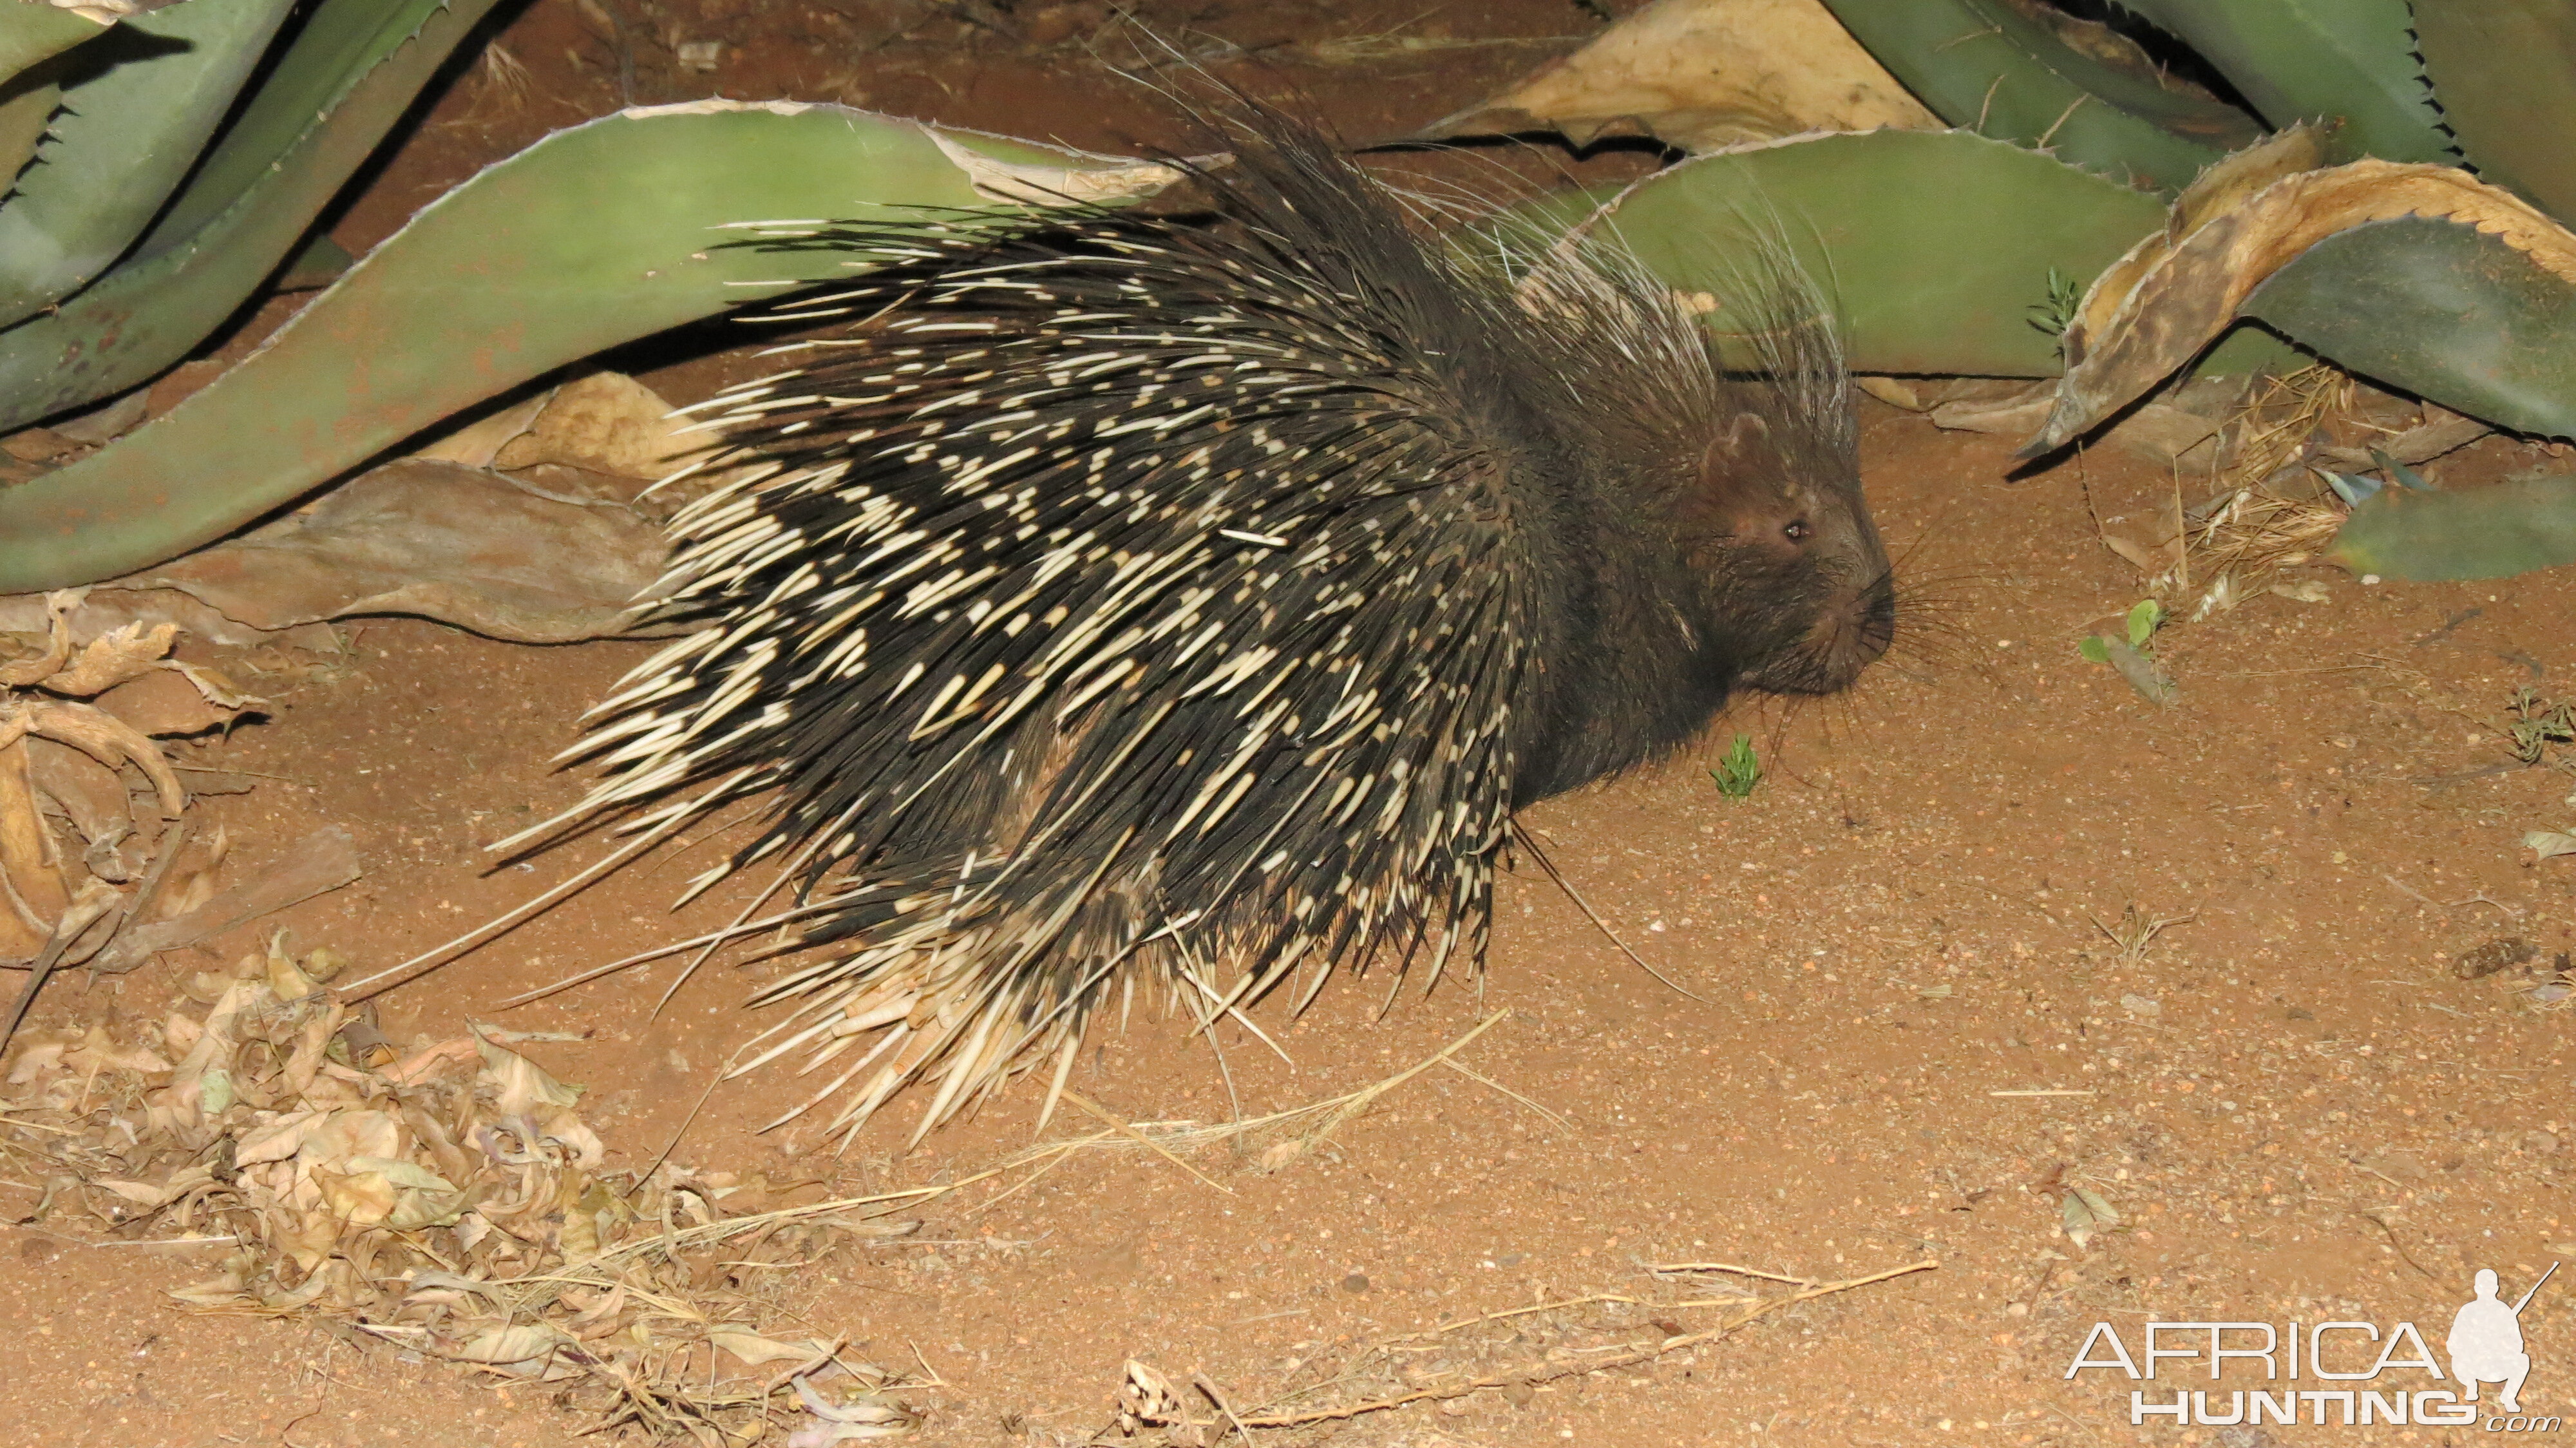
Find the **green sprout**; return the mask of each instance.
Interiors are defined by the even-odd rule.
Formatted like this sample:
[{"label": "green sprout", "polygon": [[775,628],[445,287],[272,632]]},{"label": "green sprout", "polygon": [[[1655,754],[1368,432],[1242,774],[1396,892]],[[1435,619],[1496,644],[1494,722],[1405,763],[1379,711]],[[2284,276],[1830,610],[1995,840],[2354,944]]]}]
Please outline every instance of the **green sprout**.
[{"label": "green sprout", "polygon": [[1735,738],[1731,749],[1718,765],[1709,771],[1721,794],[1732,799],[1748,798],[1763,776],[1749,736],[1738,734]]},{"label": "green sprout", "polygon": [[[2126,642],[2131,649],[2142,655],[2151,655],[2150,642],[2154,634],[2169,618],[2161,605],[2151,598],[2139,602],[2127,613],[2125,623]],[[2109,644],[2102,636],[2087,636],[2079,645],[2079,653],[2089,661],[2101,664],[2110,663]]]},{"label": "green sprout", "polygon": [[2029,306],[2027,319],[2030,326],[2057,341],[2057,356],[2064,357],[2063,335],[2074,320],[2082,301],[2083,289],[2077,280],[2062,273],[2055,266],[2047,268],[2045,301]]}]

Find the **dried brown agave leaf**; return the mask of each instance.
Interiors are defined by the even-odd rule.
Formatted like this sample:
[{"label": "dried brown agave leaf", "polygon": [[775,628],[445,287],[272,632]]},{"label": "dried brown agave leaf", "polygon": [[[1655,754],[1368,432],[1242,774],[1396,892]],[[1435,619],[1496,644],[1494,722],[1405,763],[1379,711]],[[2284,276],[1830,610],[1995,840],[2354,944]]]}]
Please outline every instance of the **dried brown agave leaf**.
[{"label": "dried brown agave leaf", "polygon": [[1423,130],[1422,139],[1554,129],[1580,146],[1604,134],[1641,131],[1696,153],[1815,130],[1942,129],[1942,124],[1865,50],[1818,0],[1657,0],[1609,28],[1572,55],[1550,62],[1507,89]]},{"label": "dried brown agave leaf", "polygon": [[451,462],[478,469],[491,467],[501,448],[527,431],[554,395],[550,390],[484,416],[438,438],[410,455],[419,459]]},{"label": "dried brown agave leaf", "polygon": [[2318,169],[2325,164],[2324,137],[2315,126],[2297,125],[2219,160],[2185,189],[2172,205],[2164,228],[2148,236],[2097,277],[2080,304],[2066,333],[2070,364],[2086,346],[2086,339],[2104,334],[2143,278],[2209,222],[2244,205],[2270,186],[2289,177]]},{"label": "dried brown agave leaf", "polygon": [[172,918],[127,928],[99,954],[96,968],[103,971],[130,969],[156,953],[181,947],[246,924],[311,897],[351,883],[361,875],[353,838],[344,827],[333,825],[315,831],[289,849],[285,856],[263,873],[213,893],[203,904]]},{"label": "dried brown agave leaf", "polygon": [[326,495],[315,507],[243,536],[114,582],[119,589],[178,589],[252,629],[279,631],[335,618],[402,613],[447,622],[492,637],[519,642],[567,642],[621,633],[630,601],[659,576],[669,548],[659,525],[629,507],[556,496],[498,474],[446,461],[404,459],[370,470]]},{"label": "dried brown agave leaf", "polygon": [[2258,147],[2247,154],[2248,176],[2221,175],[2206,193],[2187,194],[2165,229],[2148,237],[2096,281],[2063,339],[2069,366],[2049,418],[2019,455],[2033,458],[2064,444],[2163,381],[2235,321],[2240,308],[2259,286],[2326,239],[2370,223],[2412,216],[2459,223],[2496,240],[2554,278],[2576,286],[2576,237],[2522,200],[2457,168],[2370,160],[2263,180],[2271,163],[2294,164],[2299,157]]}]

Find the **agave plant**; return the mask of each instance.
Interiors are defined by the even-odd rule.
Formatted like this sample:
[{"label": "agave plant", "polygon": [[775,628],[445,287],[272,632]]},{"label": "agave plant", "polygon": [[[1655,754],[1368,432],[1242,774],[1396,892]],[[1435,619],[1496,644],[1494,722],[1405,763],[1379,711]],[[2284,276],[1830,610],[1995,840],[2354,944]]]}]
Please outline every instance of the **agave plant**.
[{"label": "agave plant", "polygon": [[[1568,97],[1596,60],[1670,51],[1667,35],[1706,32],[1723,0],[1660,0],[1540,77],[1442,124],[1443,135],[1550,123],[1587,135],[1618,121],[1709,139],[1715,146],[1616,193],[1571,192],[1524,208],[1538,225],[1610,231],[1681,291],[1721,294],[1732,239],[1782,233],[1841,302],[1854,364],[1865,371],[2064,378],[2034,452],[2072,440],[2182,369],[2245,370],[2292,356],[2282,338],[2373,378],[2509,429],[2576,437],[2576,147],[2576,10],[2530,0],[2135,0],[2145,28],[2126,35],[2031,0],[1821,0],[1793,48],[1857,73],[1769,95],[1604,103]],[[781,217],[870,218],[940,208],[963,224],[1003,224],[1054,197],[1139,195],[1169,180],[1168,171],[828,107],[711,102],[624,113],[556,134],[465,183],[356,265],[255,355],[165,417],[84,460],[0,493],[0,592],[108,578],[212,540],[456,411],[600,349],[714,312],[786,279],[735,224]],[[21,424],[130,388],[182,354],[289,257],[316,213],[488,0],[326,0],[292,33],[279,32],[276,0],[185,0],[108,26],[34,5],[0,18],[0,57],[27,56],[15,94],[62,98],[0,220],[0,420]],[[2555,553],[2401,560],[2381,571],[2465,576]],[[121,77],[152,96],[88,133],[89,93]],[[118,203],[123,177],[157,178],[163,205]],[[164,52],[144,41],[184,23],[206,39]],[[27,128],[21,103],[0,100],[0,144]],[[133,47],[133,64],[82,64],[95,46]],[[215,130],[244,74],[266,77]],[[2035,310],[2065,313],[2053,336],[2028,324]],[[2451,504],[2407,499],[2419,519]],[[1851,43],[1812,45],[1815,26]]]},{"label": "agave plant", "polygon": [[[1111,200],[1164,185],[1171,171],[827,106],[706,102],[628,111],[560,132],[458,186],[347,271],[251,357],[172,411],[97,453],[0,494],[0,593],[110,578],[216,539],[448,416],[584,356],[776,290],[778,264],[739,223],[937,212],[956,225],[997,224],[1064,197]],[[183,0],[104,24],[68,9],[25,3],[0,12],[0,55],[24,58],[0,108],[0,142],[23,140],[17,187],[0,200],[0,429],[38,421],[132,389],[176,362],[293,259],[315,220],[493,0],[326,0],[288,28],[289,0]]]}]

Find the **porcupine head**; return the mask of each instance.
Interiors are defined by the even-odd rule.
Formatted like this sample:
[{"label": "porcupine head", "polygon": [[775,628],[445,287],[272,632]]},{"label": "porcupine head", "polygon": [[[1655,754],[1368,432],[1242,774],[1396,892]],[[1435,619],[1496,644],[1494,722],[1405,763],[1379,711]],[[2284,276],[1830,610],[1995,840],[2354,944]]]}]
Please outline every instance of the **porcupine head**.
[{"label": "porcupine head", "polygon": [[1520,696],[1515,804],[1526,804],[1663,756],[1697,738],[1737,690],[1819,696],[1844,690],[1889,647],[1897,620],[1892,571],[1861,489],[1848,384],[1830,314],[1772,227],[1756,224],[1731,284],[1721,295],[1673,298],[1618,252],[1597,248],[1541,274],[1544,287],[1577,291],[1580,301],[1532,305],[1533,312],[1581,315],[1591,325],[1537,332],[1537,376],[1578,381],[1581,407],[1522,411],[1532,431],[1526,489],[1556,505],[1542,545],[1554,555],[1535,588],[1545,645]]},{"label": "porcupine head", "polygon": [[1090,1018],[1144,984],[1167,991],[1204,1025],[1289,981],[1300,1008],[1340,965],[1438,974],[1453,956],[1482,960],[1493,872],[1515,807],[1671,752],[1698,734],[1737,688],[1822,694],[1845,686],[1889,642],[1894,596],[1856,478],[1847,388],[1830,324],[1788,265],[1765,261],[1718,317],[1751,367],[1738,370],[1689,307],[1607,242],[1445,242],[1313,131],[1253,108],[1226,123],[1232,164],[1195,170],[1212,216],[1152,216],[1070,207],[1008,234],[950,219],[799,230],[781,249],[857,281],[804,296],[781,317],[847,326],[782,348],[790,368],[713,400],[729,480],[680,514],[655,616],[688,631],[595,711],[586,743],[606,771],[586,810],[631,810],[652,831],[720,815],[745,833],[711,880],[768,861],[775,883],[721,935],[782,927],[800,953],[753,996],[786,1009],[737,1070],[793,1052],[850,1131],[907,1084],[928,1089],[921,1130],[1048,1061],[1059,1089]]}]

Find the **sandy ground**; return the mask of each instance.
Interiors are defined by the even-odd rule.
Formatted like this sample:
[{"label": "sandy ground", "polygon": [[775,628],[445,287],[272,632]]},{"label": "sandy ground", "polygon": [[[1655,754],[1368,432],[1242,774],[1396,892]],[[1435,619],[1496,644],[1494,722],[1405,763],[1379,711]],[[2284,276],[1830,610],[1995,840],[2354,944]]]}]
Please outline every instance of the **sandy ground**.
[{"label": "sandy ground", "polygon": [[[2131,1391],[2208,1390],[2206,1338],[2167,1333],[2157,1382],[2071,1366],[2103,1323],[2143,1367],[2147,1322],[2413,1325],[2435,1353],[2482,1267],[2514,1298],[2571,1246],[2567,1020],[2526,1004],[2527,971],[2456,979],[2454,958],[2500,937],[2570,950],[2576,863],[2528,861],[2521,835],[2576,820],[2565,772],[2513,767],[2492,724],[2518,687],[2576,692],[2576,578],[2563,571],[2482,585],[2370,586],[2322,568],[2323,603],[2268,596],[2159,640],[2181,698],[2160,711],[2074,648],[2141,596],[2137,574],[2093,537],[2160,504],[2172,480],[2113,453],[2012,482],[2006,445],[1863,403],[1869,495],[1904,556],[1913,609],[1900,651],[1849,697],[1798,711],[1749,705],[1719,731],[1754,735],[1772,775],[1748,801],[1721,797],[1701,755],[1529,812],[1573,886],[1688,997],[1642,973],[1535,871],[1505,881],[1489,972],[1388,998],[1384,974],[1336,985],[1300,1020],[1275,1000],[1252,1013],[1287,1059],[1230,1025],[1209,1045],[1160,1020],[1102,1032],[1072,1085],[1125,1120],[1254,1116],[1377,1082],[1505,1012],[1458,1060],[1395,1089],[1322,1154],[1272,1175],[1209,1153],[1198,1177],[1145,1152],[1087,1151],[990,1206],[988,1185],[938,1199],[903,1245],[844,1245],[783,1272],[770,1297],[783,1322],[937,1374],[922,1446],[1084,1442],[1132,1357],[1259,1401],[1376,1338],[1594,1293],[1642,1300],[1573,1309],[1703,1329],[1759,1278],[1654,1274],[1655,1265],[1719,1262],[1807,1280],[1933,1267],[1781,1310],[1732,1337],[1633,1368],[1262,1436],[1281,1442],[1387,1445],[2466,1443],[2486,1427],[2342,1425],[2339,1400],[2302,1402],[2298,1427],[2131,1425]],[[269,721],[188,750],[188,762],[270,777],[215,809],[249,865],[325,822],[356,834],[367,876],[278,922],[375,970],[506,907],[590,858],[585,843],[491,874],[479,846],[577,798],[584,780],[545,765],[640,645],[523,649],[396,619],[350,627],[345,657],[268,660]],[[0,1227],[0,1444],[566,1444],[583,1426],[540,1393],[350,1345],[305,1321],[185,1315],[162,1296],[208,1261],[47,1222]],[[1152,113],[1081,50],[1106,10],[1053,6],[1019,46],[923,7],[641,6],[634,101],[709,93],[833,98],[1114,150],[1152,136]],[[589,1033],[526,1049],[570,1082],[622,1161],[662,1151],[749,1018],[740,976],[710,970],[653,1016],[668,964],[507,1013],[512,1028]],[[614,55],[576,4],[541,0],[498,32],[527,81],[466,69],[339,224],[361,246],[477,164],[621,100]],[[900,1110],[841,1152],[810,1125],[758,1130],[802,1093],[771,1071],[717,1088],[676,1149],[681,1158],[847,1194],[970,1176],[1030,1141],[1040,1092],[1026,1089],[907,1153]],[[514,992],[722,918],[723,900],[667,915],[682,868],[635,868],[381,1004],[392,1039],[449,1036]],[[1390,133],[1453,109],[1552,50],[1492,44],[1319,65],[1282,51],[1239,78],[1304,92],[1355,136]],[[1346,2],[1165,16],[1249,45],[1397,33],[1413,13]],[[2576,1280],[2545,1286],[2519,1319],[2534,1365],[2522,1406],[2544,1416],[2576,1406]],[[1598,23],[1573,7],[1530,3],[1429,11],[1404,34],[1456,39],[1583,34]],[[39,1024],[155,1009],[173,975],[238,955],[248,934],[194,960],[44,997]],[[2269,1383],[2231,1363],[2222,1389],[2445,1390],[2403,1341],[2374,1381]],[[674,401],[700,396],[736,361],[718,356],[650,374]],[[672,44],[712,35],[735,45],[712,75],[672,69]],[[2457,484],[2531,461],[2495,441],[2448,465]],[[2075,1187],[2117,1214],[2081,1244],[2063,1230]],[[2366,1370],[2381,1348],[2341,1329],[2324,1365]],[[18,1221],[32,1198],[0,1182],[0,1220]]]}]

